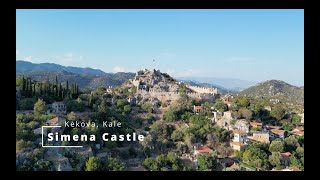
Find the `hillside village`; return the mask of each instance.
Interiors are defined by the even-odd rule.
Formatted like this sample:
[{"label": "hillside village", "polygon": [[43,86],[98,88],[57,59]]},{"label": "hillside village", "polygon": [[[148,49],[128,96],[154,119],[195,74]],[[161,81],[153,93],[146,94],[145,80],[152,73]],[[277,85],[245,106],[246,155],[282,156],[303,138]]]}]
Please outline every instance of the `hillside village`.
[{"label": "hillside village", "polygon": [[[76,83],[60,82],[56,76],[55,83],[47,81],[37,81],[28,77],[16,78],[16,162],[17,170],[54,171],[187,171],[193,170],[204,171],[304,171],[304,108],[290,108],[290,104],[261,97],[252,97],[235,94],[220,94],[216,88],[207,88],[192,86],[186,83],[177,81],[168,74],[155,70],[144,69],[137,72],[133,79],[129,79],[120,86],[100,87],[94,90],[81,90]],[[124,125],[120,128],[69,128],[63,127],[44,130],[44,137],[50,132],[60,132],[66,134],[93,134],[100,135],[105,132],[118,134],[135,132],[145,136],[145,140],[141,142],[104,142],[99,138],[94,142],[88,142],[84,145],[77,142],[53,142],[53,146],[83,145],[83,148],[43,148],[41,140],[42,133],[41,127],[47,125],[54,126],[63,125],[65,121],[73,121],[94,122],[101,125],[104,120],[113,121],[119,121]]]}]

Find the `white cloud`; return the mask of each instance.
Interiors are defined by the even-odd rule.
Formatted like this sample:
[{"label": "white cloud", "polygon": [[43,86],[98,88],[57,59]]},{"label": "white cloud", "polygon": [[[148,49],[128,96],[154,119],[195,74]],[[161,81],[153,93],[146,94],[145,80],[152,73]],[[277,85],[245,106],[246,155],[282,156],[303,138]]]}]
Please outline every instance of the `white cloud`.
[{"label": "white cloud", "polygon": [[113,69],[114,72],[124,72],[125,70],[125,68],[119,66],[115,66]]},{"label": "white cloud", "polygon": [[32,56],[27,56],[29,57],[25,57],[24,60],[27,61],[32,62]]}]

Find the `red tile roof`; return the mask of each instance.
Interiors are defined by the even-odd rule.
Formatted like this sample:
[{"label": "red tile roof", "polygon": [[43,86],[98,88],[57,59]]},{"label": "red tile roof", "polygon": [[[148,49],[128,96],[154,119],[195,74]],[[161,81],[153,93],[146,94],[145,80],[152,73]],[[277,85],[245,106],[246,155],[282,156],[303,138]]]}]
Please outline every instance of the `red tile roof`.
[{"label": "red tile roof", "polygon": [[291,133],[295,134],[293,135],[303,136],[304,135],[304,131],[300,132],[302,131],[291,131]]},{"label": "red tile roof", "polygon": [[289,152],[283,152],[285,153],[280,153],[282,157],[284,157],[289,158],[292,154]]},{"label": "red tile roof", "polygon": [[275,134],[282,135],[284,135],[285,131],[286,130],[272,129],[271,132]]},{"label": "red tile roof", "polygon": [[244,131],[241,131],[241,130],[236,129],[232,131],[234,134],[248,134]]},{"label": "red tile roof", "polygon": [[262,123],[256,122],[250,122],[250,125],[253,126],[262,126]]},{"label": "red tile roof", "polygon": [[201,110],[205,107],[201,106],[195,106],[195,109],[199,110],[197,109]]},{"label": "red tile roof", "polygon": [[297,127],[293,129],[293,132],[298,132],[301,131],[299,132],[304,131],[304,127]]},{"label": "red tile roof", "polygon": [[199,153],[212,153],[213,151],[213,150],[206,146],[201,146],[197,147],[196,151]]},{"label": "red tile roof", "polygon": [[57,124],[62,122],[66,119],[60,117],[56,117],[54,118],[53,118],[47,121],[47,123],[52,124]]},{"label": "red tile roof", "polygon": [[228,105],[229,104],[233,104],[233,102],[228,101],[224,101],[224,104]]}]

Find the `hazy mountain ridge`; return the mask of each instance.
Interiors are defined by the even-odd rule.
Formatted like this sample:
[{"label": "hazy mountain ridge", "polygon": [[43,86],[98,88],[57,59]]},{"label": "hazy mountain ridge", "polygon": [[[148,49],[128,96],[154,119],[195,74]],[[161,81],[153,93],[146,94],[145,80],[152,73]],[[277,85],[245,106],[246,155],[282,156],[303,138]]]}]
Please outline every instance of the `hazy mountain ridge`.
[{"label": "hazy mountain ridge", "polygon": [[196,86],[208,88],[217,88],[219,93],[222,94],[232,93],[236,93],[238,91],[234,91],[230,90],[218,85],[206,83],[198,82],[199,81],[183,80],[178,80],[178,81],[186,83],[192,86]]},{"label": "hazy mountain ridge", "polygon": [[95,75],[101,75],[106,74],[105,72],[99,69],[95,69],[87,67],[85,68],[76,67],[68,66],[63,66],[58,64],[50,63],[43,63],[37,64],[25,61],[19,60],[17,60],[16,63],[16,73],[25,73],[35,71],[45,71],[43,70],[50,71],[65,71],[80,74],[85,74],[87,73]]},{"label": "hazy mountain ridge", "polygon": [[17,77],[19,77],[23,75],[31,78],[38,81],[43,81],[48,79],[49,81],[54,82],[56,76],[58,77],[58,81],[63,83],[61,84],[65,85],[63,84],[68,80],[70,84],[76,82],[82,90],[83,89],[91,89],[91,90],[95,89],[100,86],[119,86],[123,84],[126,80],[133,78],[135,74],[133,73],[121,73],[109,74],[107,73],[103,75],[95,76],[97,75],[87,74],[78,74],[65,71],[31,71],[33,72],[21,73],[17,73]]},{"label": "hazy mountain ridge", "polygon": [[244,95],[252,97],[263,97],[275,99],[279,99],[281,101],[289,102],[293,102],[304,103],[304,87],[297,87],[289,84],[283,81],[277,80],[269,80],[248,88],[239,93],[240,95]]},{"label": "hazy mountain ridge", "polygon": [[219,88],[219,86],[229,91],[236,92],[238,92],[256,84],[256,82],[254,82],[243,80],[231,78],[223,78],[205,77],[179,77],[181,78],[176,78],[184,81],[189,81],[205,83],[212,85]]}]

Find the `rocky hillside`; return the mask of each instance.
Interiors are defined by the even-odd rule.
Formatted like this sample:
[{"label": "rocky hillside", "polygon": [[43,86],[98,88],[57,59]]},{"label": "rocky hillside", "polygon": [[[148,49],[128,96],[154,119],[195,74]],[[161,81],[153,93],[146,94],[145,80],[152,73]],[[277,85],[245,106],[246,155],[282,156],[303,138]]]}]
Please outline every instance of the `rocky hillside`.
[{"label": "rocky hillside", "polygon": [[239,93],[240,95],[244,95],[252,97],[263,97],[273,99],[278,99],[279,101],[288,102],[294,103],[295,102],[303,104],[304,102],[304,87],[297,87],[289,84],[283,81],[277,80],[268,80],[270,81],[263,82],[251,87],[250,87]]},{"label": "rocky hillside", "polygon": [[176,80],[166,73],[159,72],[161,71],[159,70],[151,70],[145,69],[137,72],[135,77],[131,80],[132,85],[137,86],[139,86],[139,89],[150,90],[158,92],[175,92],[179,91],[184,92],[193,92],[192,90],[186,87],[186,84],[177,82]]}]

